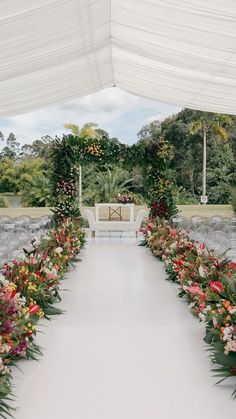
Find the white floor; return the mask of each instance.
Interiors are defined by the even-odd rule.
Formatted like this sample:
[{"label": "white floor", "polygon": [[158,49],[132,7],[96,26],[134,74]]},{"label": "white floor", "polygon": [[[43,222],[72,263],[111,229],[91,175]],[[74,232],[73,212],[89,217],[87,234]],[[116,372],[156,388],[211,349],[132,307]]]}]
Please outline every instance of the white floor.
[{"label": "white floor", "polygon": [[188,311],[184,302],[177,298],[177,291],[174,285],[164,280],[165,276],[161,263],[151,256],[146,248],[138,247],[135,239],[123,238],[101,238],[89,241],[87,248],[81,255],[82,260],[77,270],[72,272],[63,285],[72,292],[64,292],[62,306],[68,313],[46,324],[45,332],[39,339],[45,348],[44,356],[39,362],[29,361],[20,363],[21,371],[15,371],[15,379],[17,403],[20,408],[16,415],[16,419],[200,419],[235,419],[236,401],[231,401],[232,381],[220,387],[214,387],[215,380],[211,376],[209,360],[202,341],[203,329]]}]

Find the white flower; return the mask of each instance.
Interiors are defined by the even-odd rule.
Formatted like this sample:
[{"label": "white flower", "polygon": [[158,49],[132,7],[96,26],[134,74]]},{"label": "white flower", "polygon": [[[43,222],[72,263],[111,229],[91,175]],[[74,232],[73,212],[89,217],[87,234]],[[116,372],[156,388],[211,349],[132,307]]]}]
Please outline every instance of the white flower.
[{"label": "white flower", "polygon": [[230,341],[232,338],[233,332],[233,328],[232,326],[230,327],[225,327],[225,328],[223,332],[223,340],[226,341]]},{"label": "white flower", "polygon": [[236,352],[236,340],[230,340],[232,341],[228,341],[225,347],[224,352],[227,356],[229,353],[230,352]]},{"label": "white flower", "polygon": [[218,322],[216,318],[214,316],[213,318],[213,325],[216,326]]},{"label": "white flower", "polygon": [[201,267],[200,265],[199,269],[199,273],[201,277],[205,277],[205,270],[202,265]]},{"label": "white flower", "polygon": [[0,283],[4,285],[7,285],[9,282],[5,277],[4,275],[0,273]]},{"label": "white flower", "polygon": [[63,248],[61,247],[59,247],[55,249],[55,253],[59,253],[59,254],[63,252]]},{"label": "white flower", "polygon": [[204,316],[203,312],[200,312],[198,315],[198,317],[201,319],[199,320],[205,321],[205,314]]}]

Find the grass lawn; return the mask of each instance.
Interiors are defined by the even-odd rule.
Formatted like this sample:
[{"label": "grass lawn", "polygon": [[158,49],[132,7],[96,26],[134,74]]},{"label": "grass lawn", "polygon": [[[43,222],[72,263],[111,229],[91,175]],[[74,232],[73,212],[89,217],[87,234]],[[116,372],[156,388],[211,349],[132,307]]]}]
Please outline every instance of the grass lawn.
[{"label": "grass lawn", "polygon": [[[190,218],[193,215],[199,215],[205,217],[210,217],[216,215],[220,215],[224,217],[230,217],[234,214],[230,205],[182,205],[178,207],[182,216]],[[48,215],[52,214],[50,208],[42,207],[32,208],[12,207],[7,208],[0,208],[0,215],[7,215],[11,217],[17,217],[23,215],[28,215],[32,217],[39,217],[44,215]],[[100,219],[108,219],[108,209],[101,208],[101,212]],[[129,210],[127,209],[123,211],[123,218],[128,221],[129,214]],[[146,206],[135,206],[135,215],[141,209],[146,209]],[[90,209],[91,209],[95,215],[95,207],[88,207]],[[83,210],[87,208],[85,206],[82,211],[83,216]]]},{"label": "grass lawn", "polygon": [[232,217],[233,215],[233,211],[231,205],[179,205],[178,207],[181,212],[181,215],[188,218],[194,215],[199,215],[203,217],[211,217],[215,215],[220,215],[224,217]]},{"label": "grass lawn", "polygon": [[23,215],[27,215],[32,217],[35,218],[45,215],[49,215],[52,214],[50,208],[42,207],[27,208],[17,207],[10,207],[8,208],[0,208],[0,216],[2,215],[6,215],[13,218],[16,217],[22,216]]},{"label": "grass lawn", "polygon": [[1,196],[5,197],[8,203],[9,207],[20,207],[21,205],[21,195],[20,193],[16,195],[12,193],[0,193]]}]

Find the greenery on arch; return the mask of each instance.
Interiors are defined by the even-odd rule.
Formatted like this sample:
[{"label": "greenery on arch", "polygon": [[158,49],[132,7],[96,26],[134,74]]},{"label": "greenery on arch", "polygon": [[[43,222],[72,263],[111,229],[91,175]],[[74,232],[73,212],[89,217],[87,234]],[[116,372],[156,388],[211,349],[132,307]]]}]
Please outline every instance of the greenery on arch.
[{"label": "greenery on arch", "polygon": [[63,135],[62,139],[56,138],[52,146],[51,154],[53,166],[52,178],[53,186],[53,197],[52,201],[54,209],[55,218],[59,221],[65,218],[75,218],[80,216],[78,197],[79,171],[78,169],[79,165],[85,165],[91,163],[95,163],[97,167],[101,169],[111,164],[117,164],[124,168],[129,168],[139,165],[143,171],[148,192],[147,203],[150,208],[152,216],[157,216],[161,218],[169,218],[176,213],[176,209],[174,196],[175,192],[175,185],[172,179],[171,162],[174,157],[173,146],[166,140],[162,137],[156,141],[152,141],[145,145],[137,143],[132,146],[125,145],[115,141],[110,141],[109,138],[85,138],[70,134],[68,135]]}]

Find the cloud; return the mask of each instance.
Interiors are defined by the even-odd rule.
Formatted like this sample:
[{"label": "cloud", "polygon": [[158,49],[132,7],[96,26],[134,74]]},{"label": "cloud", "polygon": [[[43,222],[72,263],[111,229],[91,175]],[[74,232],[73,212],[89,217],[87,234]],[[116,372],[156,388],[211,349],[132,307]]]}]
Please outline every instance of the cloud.
[{"label": "cloud", "polygon": [[14,132],[20,144],[31,143],[36,139],[47,134],[53,136],[57,135],[61,136],[65,130],[62,125],[66,122],[76,123],[81,126],[86,122],[96,122],[102,128],[108,131],[110,135],[116,136],[128,143],[136,142],[136,134],[143,125],[156,119],[160,120],[180,109],[175,107],[155,102],[123,92],[115,88],[109,88],[83,98],[29,113],[7,118],[0,118],[0,129],[6,137],[10,132]]},{"label": "cloud", "polygon": [[161,113],[158,114],[149,116],[146,120],[147,124],[148,123],[152,122],[156,120],[160,121],[164,120],[167,115],[163,114],[159,114]]}]

